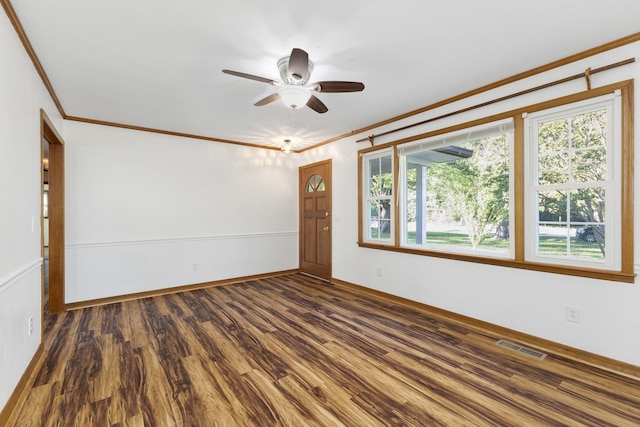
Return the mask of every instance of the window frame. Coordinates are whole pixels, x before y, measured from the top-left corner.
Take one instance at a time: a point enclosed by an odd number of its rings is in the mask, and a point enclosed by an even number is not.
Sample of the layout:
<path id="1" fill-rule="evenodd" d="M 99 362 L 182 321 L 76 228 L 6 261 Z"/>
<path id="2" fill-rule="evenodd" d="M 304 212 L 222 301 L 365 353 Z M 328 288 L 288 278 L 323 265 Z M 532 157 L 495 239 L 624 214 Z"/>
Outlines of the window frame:
<path id="1" fill-rule="evenodd" d="M 525 231 L 526 237 L 525 260 L 537 262 L 587 268 L 600 268 L 610 270 L 620 269 L 620 230 L 618 226 L 621 217 L 620 206 L 621 177 L 616 178 L 616 173 L 620 164 L 621 126 L 620 114 L 621 106 L 621 93 L 617 92 L 535 112 L 531 114 L 523 113 L 525 136 L 525 144 L 528 148 L 525 153 L 525 163 L 527 170 L 525 177 Z M 578 184 L 568 181 L 561 184 L 538 184 L 538 143 L 535 130 L 536 125 L 544 121 L 565 118 L 594 111 L 595 108 L 606 109 L 608 119 L 606 149 L 606 180 L 596 182 L 605 189 L 606 228 L 605 237 L 606 256 L 604 260 L 599 262 L 573 257 L 563 257 L 546 254 L 539 254 L 539 221 L 536 196 L 539 190 L 561 188 L 567 190 L 588 187 L 587 183 Z"/>
<path id="2" fill-rule="evenodd" d="M 396 238 L 396 234 L 397 190 L 397 157 L 394 148 L 390 147 L 389 148 L 374 150 L 368 153 L 361 153 L 359 165 L 361 166 L 359 188 L 361 192 L 359 207 L 359 216 L 360 220 L 359 233 L 359 241 L 369 243 L 384 245 L 395 245 Z M 392 194 L 386 197 L 379 196 L 373 197 L 368 197 L 370 177 L 369 162 L 371 160 L 384 158 L 389 157 L 391 164 Z M 388 239 L 370 238 L 368 232 L 369 220 L 369 206 L 368 201 L 388 198 L 390 211 L 389 215 L 390 227 L 390 235 Z"/>
<path id="3" fill-rule="evenodd" d="M 499 266 L 620 282 L 635 283 L 634 262 L 634 205 L 633 155 L 634 150 L 633 131 L 633 108 L 634 80 L 631 79 L 567 95 L 448 127 L 407 137 L 376 146 L 367 147 L 359 151 L 358 162 L 359 178 L 359 225 L 358 243 L 360 247 Z M 515 212 L 513 216 L 514 224 L 510 226 L 514 240 L 514 259 L 506 259 L 477 255 L 400 246 L 399 215 L 395 214 L 395 236 L 392 244 L 383 244 L 363 240 L 363 222 L 362 199 L 363 195 L 362 168 L 363 155 L 386 149 L 393 149 L 395 202 L 397 211 L 400 203 L 398 190 L 399 182 L 397 146 L 409 142 L 416 141 L 503 119 L 513 117 L 515 130 L 513 152 L 514 200 Z M 523 113 L 532 113 L 610 94 L 620 90 L 621 109 L 620 114 L 620 146 L 616 147 L 620 154 L 620 189 L 619 209 L 620 215 L 619 268 L 597 268 L 535 261 L 525 258 L 525 210 L 524 177 L 525 169 L 524 124 Z"/>
<path id="4" fill-rule="evenodd" d="M 418 152 L 429 151 L 454 144 L 462 137 L 467 137 L 474 134 L 486 134 L 487 131 L 506 126 L 509 130 L 504 132 L 511 134 L 508 141 L 509 149 L 509 236 L 513 235 L 512 219 L 514 215 L 514 155 L 513 157 L 515 127 L 513 118 L 510 117 L 495 121 L 489 121 L 485 123 L 437 135 L 414 142 L 405 143 L 398 146 L 398 156 L 399 170 L 398 177 L 399 185 L 398 194 L 399 198 L 398 209 L 400 235 L 399 240 L 399 246 L 414 249 L 460 254 L 465 254 L 506 259 L 515 259 L 514 239 L 510 238 L 508 251 L 504 252 L 449 246 L 431 245 L 427 242 L 423 244 L 414 244 L 407 242 L 407 184 L 406 180 L 407 172 L 407 156 Z M 420 147 L 420 151 L 415 150 L 414 147 Z"/>

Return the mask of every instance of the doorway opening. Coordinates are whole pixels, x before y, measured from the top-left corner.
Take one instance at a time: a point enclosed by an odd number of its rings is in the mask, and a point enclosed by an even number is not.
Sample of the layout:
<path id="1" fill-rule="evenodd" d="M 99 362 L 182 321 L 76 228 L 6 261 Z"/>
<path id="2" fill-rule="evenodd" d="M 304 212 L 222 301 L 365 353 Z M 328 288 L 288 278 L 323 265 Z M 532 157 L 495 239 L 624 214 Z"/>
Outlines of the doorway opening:
<path id="1" fill-rule="evenodd" d="M 41 183 L 41 198 L 42 202 L 41 217 L 42 243 L 41 255 L 44 259 L 42 276 L 43 314 L 63 312 L 65 308 L 64 295 L 64 270 L 65 266 L 64 257 L 65 238 L 64 233 L 64 149 L 63 140 L 44 111 L 41 109 L 42 176 Z"/>

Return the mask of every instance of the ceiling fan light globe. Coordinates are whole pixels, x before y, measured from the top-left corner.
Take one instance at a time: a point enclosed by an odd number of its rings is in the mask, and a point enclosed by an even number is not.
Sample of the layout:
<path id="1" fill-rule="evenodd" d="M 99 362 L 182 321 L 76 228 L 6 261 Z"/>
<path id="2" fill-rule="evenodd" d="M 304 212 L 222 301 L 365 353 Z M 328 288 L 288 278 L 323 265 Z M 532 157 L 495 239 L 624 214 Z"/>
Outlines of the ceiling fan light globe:
<path id="1" fill-rule="evenodd" d="M 298 109 L 304 107 L 308 101 L 311 96 L 311 92 L 308 88 L 300 86 L 283 86 L 278 92 L 280 98 L 284 104 L 288 107 L 292 109 Z"/>

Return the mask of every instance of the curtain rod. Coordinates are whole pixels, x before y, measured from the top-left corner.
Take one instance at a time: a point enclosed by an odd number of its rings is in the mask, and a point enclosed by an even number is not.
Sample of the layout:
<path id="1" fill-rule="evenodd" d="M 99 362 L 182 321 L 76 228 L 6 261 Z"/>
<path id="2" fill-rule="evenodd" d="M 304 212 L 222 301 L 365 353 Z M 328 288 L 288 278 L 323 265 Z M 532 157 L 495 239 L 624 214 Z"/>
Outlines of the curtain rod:
<path id="1" fill-rule="evenodd" d="M 372 135 L 355 141 L 358 142 L 369 141 L 373 147 L 374 143 L 374 138 L 387 135 L 421 125 L 438 120 L 466 112 L 490 105 L 527 94 L 540 90 L 581 78 L 586 78 L 587 90 L 591 90 L 591 75 L 636 62 L 634 57 L 629 59 L 618 62 L 594 69 L 587 68 L 584 73 L 577 74 L 515 93 L 458 110 L 435 117 L 388 131 L 376 135 Z"/>

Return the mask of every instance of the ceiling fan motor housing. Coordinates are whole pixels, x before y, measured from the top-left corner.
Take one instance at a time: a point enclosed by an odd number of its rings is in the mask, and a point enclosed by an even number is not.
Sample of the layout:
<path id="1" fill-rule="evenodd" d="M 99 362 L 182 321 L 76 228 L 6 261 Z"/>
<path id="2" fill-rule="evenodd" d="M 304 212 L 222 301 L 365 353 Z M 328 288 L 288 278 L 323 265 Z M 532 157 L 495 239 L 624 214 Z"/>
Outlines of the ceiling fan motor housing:
<path id="1" fill-rule="evenodd" d="M 289 72 L 289 62 L 290 56 L 287 56 L 280 59 L 277 64 L 282 81 L 287 84 L 294 85 L 304 85 L 308 82 L 314 67 L 312 62 L 308 60 L 308 71 L 305 76 L 298 76 Z"/>

